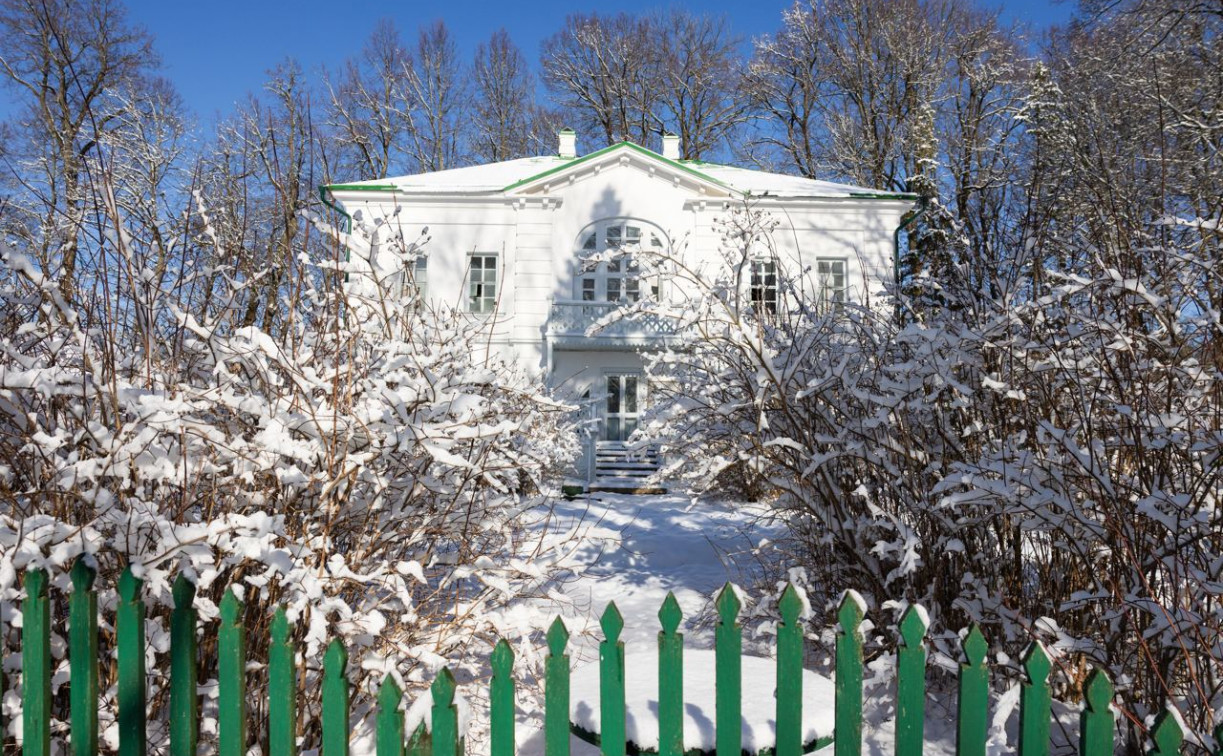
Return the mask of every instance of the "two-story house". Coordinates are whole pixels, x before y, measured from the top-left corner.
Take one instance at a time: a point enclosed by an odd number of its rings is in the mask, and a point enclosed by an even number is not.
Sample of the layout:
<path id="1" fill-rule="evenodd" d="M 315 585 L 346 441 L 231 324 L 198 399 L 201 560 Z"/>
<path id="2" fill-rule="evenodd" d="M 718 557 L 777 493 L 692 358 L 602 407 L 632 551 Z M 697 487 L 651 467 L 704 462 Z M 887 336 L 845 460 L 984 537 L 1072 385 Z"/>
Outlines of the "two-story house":
<path id="1" fill-rule="evenodd" d="M 491 344 L 529 369 L 541 371 L 562 396 L 587 401 L 598 419 L 579 472 L 586 479 L 649 472 L 656 458 L 626 454 L 623 445 L 636 428 L 650 398 L 640 352 L 666 344 L 671 335 L 666 323 L 655 319 L 625 319 L 589 334 L 588 327 L 614 309 L 649 295 L 675 297 L 673 278 L 633 259 L 645 254 L 681 255 L 686 265 L 716 264 L 721 240 L 716 220 L 743 203 L 767 212 L 776 224 L 768 249 L 750 263 L 749 298 L 763 306 L 775 307 L 779 284 L 788 276 L 809 276 L 808 291 L 829 301 L 862 300 L 893 277 L 894 233 L 916 200 L 913 196 L 704 162 L 679 160 L 678 137 L 664 136 L 662 155 L 627 141 L 578 157 L 572 130 L 560 132 L 558 154 L 322 188 L 325 200 L 361 217 L 397 218 L 400 224 L 429 228 L 430 243 L 408 274 L 426 297 L 490 321 Z"/>

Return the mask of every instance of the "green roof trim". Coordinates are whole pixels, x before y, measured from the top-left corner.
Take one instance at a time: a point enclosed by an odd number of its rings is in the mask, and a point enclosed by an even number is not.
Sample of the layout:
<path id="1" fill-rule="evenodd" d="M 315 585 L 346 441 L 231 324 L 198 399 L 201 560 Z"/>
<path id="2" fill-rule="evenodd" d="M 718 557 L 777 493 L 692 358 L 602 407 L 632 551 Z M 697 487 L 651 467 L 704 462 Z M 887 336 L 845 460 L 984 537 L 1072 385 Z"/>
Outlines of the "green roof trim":
<path id="1" fill-rule="evenodd" d="M 679 162 L 668 159 L 646 148 L 626 140 L 617 143 L 580 157 L 571 159 L 567 163 L 553 167 L 534 175 L 515 182 L 505 187 L 502 191 L 509 191 L 526 184 L 532 183 L 546 177 L 607 154 L 613 151 L 626 147 L 704 181 L 716 185 L 733 192 L 735 188 Z"/>
<path id="2" fill-rule="evenodd" d="M 348 191 L 362 191 L 385 192 L 392 192 L 397 191 L 397 186 L 390 184 L 373 184 L 352 183 L 348 184 L 333 184 L 320 186 L 320 190 L 335 191 L 333 190 Z"/>
<path id="3" fill-rule="evenodd" d="M 894 192 L 858 192 L 849 194 L 850 198 L 861 199 L 900 200 L 912 201 L 919 200 L 920 196 L 914 193 Z"/>

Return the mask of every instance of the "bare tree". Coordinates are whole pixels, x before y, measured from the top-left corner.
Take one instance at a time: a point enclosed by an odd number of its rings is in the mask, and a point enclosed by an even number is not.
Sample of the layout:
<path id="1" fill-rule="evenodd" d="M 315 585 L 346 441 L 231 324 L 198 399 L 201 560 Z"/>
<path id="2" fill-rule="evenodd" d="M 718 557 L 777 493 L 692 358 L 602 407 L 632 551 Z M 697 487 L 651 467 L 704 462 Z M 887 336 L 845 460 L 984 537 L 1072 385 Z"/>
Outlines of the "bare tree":
<path id="1" fill-rule="evenodd" d="M 410 122 L 407 116 L 410 106 L 407 100 L 412 68 L 411 59 L 394 24 L 382 19 L 375 27 L 358 58 L 349 59 L 335 80 L 324 74 L 324 85 L 329 95 L 327 113 L 333 141 L 339 152 L 337 166 L 351 179 L 376 179 L 390 174 L 394 168 L 403 169 L 406 158 L 405 150 Z"/>
<path id="2" fill-rule="evenodd" d="M 305 222 L 298 212 L 312 201 L 314 188 L 324 181 L 317 154 L 323 143 L 316 139 L 309 88 L 298 65 L 290 59 L 272 70 L 262 98 L 252 95 L 235 116 L 219 128 L 218 143 L 207 162 L 212 188 L 208 201 L 221 207 L 217 214 L 234 225 L 215 235 L 229 247 L 228 256 L 217 261 L 234 269 L 225 275 L 238 280 L 239 299 L 223 303 L 227 308 L 241 310 L 240 326 L 258 325 L 269 334 L 283 324 L 281 301 L 287 287 L 300 284 L 301 264 L 294 252 L 304 247 Z"/>
<path id="3" fill-rule="evenodd" d="M 650 25 L 647 20 L 622 13 L 612 16 L 594 15 L 573 14 L 567 17 L 563 28 L 543 42 L 541 57 L 544 81 L 561 108 L 579 121 L 576 125 L 602 135 L 608 143 L 629 140 L 644 145 L 660 130 L 656 116 L 660 92 L 649 46 Z"/>
<path id="4" fill-rule="evenodd" d="M 742 65 L 738 50 L 740 40 L 732 34 L 724 17 L 692 13 L 681 8 L 650 18 L 651 41 L 648 47 L 654 57 L 656 69 L 651 76 L 657 80 L 660 93 L 658 106 L 652 117 L 659 129 L 680 135 L 681 158 L 697 159 L 720 146 L 747 117 L 748 106 L 737 86 L 738 73 Z"/>
<path id="5" fill-rule="evenodd" d="M 824 58 L 821 37 L 814 14 L 807 13 L 797 4 L 783 14 L 784 23 L 779 31 L 756 41 L 754 55 L 746 70 L 742 89 L 763 128 L 758 128 L 743 152 L 754 162 L 771 167 L 789 168 L 810 179 L 822 172 L 817 150 L 817 133 L 822 125 L 820 105 Z"/>
<path id="6" fill-rule="evenodd" d="M 458 56 L 457 45 L 443 22 L 439 21 L 419 32 L 416 58 L 407 79 L 411 107 L 408 111 L 409 129 L 409 153 L 420 171 L 427 172 L 456 167 L 462 158 L 467 110 L 467 74 Z"/>
<path id="7" fill-rule="evenodd" d="M 76 297 L 79 281 L 78 259 L 89 206 L 87 199 L 87 158 L 94 153 L 102 136 L 115 125 L 129 99 L 120 95 L 143 87 L 142 79 L 158 62 L 148 33 L 127 23 L 123 6 L 106 0 L 87 0 L 83 2 L 6 0 L 0 4 L 0 73 L 11 90 L 17 92 L 19 108 L 3 170 L 15 190 L 20 211 L 11 207 L 6 231 L 26 236 L 46 273 L 58 277 L 61 294 L 67 301 Z"/>
<path id="8" fill-rule="evenodd" d="M 480 43 L 476 49 L 473 67 L 474 102 L 472 108 L 472 149 L 475 157 L 488 162 L 502 161 L 531 154 L 531 127 L 535 108 L 532 76 L 525 58 L 504 28 L 495 32 L 488 41 Z"/>

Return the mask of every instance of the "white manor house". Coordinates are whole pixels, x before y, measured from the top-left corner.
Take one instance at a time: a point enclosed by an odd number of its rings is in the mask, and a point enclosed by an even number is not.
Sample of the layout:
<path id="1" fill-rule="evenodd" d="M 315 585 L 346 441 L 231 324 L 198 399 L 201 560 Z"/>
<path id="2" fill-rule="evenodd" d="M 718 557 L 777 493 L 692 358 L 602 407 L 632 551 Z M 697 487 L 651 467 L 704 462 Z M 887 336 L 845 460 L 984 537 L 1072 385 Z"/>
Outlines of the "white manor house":
<path id="1" fill-rule="evenodd" d="M 430 239 L 407 277 L 425 299 L 454 306 L 490 323 L 492 345 L 530 370 L 542 372 L 562 397 L 588 402 L 597 416 L 597 430 L 588 440 L 579 473 L 586 483 L 623 484 L 623 477 L 649 474 L 658 463 L 655 453 L 624 449 L 650 398 L 640 353 L 663 345 L 671 334 L 664 321 L 626 318 L 589 333 L 587 328 L 613 310 L 651 294 L 665 300 L 683 296 L 673 276 L 649 274 L 632 259 L 633 251 L 681 256 L 685 268 L 721 265 L 721 233 L 715 220 L 744 203 L 767 213 L 775 224 L 768 247 L 750 261 L 750 276 L 745 276 L 746 300 L 770 308 L 777 307 L 779 287 L 788 275 L 808 277 L 799 290 L 829 301 L 860 301 L 879 296 L 883 283 L 893 277 L 896 233 L 915 196 L 679 158 L 679 137 L 664 136 L 662 155 L 627 141 L 578 157 L 574 132 L 560 131 L 558 154 L 379 180 L 321 187 L 323 199 L 353 218 L 394 218 L 404 230 L 427 228 Z"/>

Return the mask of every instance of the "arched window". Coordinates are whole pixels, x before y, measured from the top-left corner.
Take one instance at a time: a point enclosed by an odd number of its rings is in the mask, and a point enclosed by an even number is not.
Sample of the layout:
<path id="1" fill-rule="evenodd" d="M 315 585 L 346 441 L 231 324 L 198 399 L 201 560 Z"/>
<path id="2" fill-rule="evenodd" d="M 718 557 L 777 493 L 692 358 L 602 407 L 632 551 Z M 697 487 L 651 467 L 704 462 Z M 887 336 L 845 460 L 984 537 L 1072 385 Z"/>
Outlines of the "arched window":
<path id="1" fill-rule="evenodd" d="M 578 238 L 578 271 L 575 283 L 575 298 L 582 301 L 605 302 L 636 302 L 647 292 L 652 296 L 658 296 L 657 280 L 655 276 L 644 276 L 643 253 L 662 253 L 665 248 L 665 234 L 652 224 L 634 219 L 610 219 L 593 224 L 582 231 Z M 598 262 L 591 260 L 598 255 Z"/>

